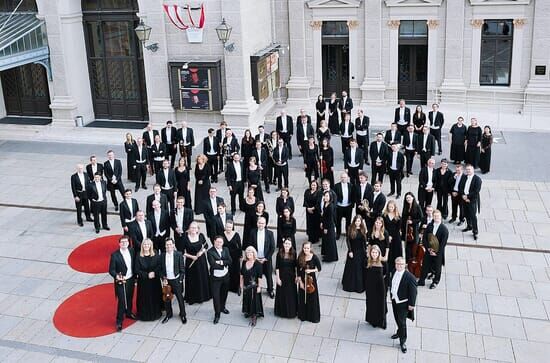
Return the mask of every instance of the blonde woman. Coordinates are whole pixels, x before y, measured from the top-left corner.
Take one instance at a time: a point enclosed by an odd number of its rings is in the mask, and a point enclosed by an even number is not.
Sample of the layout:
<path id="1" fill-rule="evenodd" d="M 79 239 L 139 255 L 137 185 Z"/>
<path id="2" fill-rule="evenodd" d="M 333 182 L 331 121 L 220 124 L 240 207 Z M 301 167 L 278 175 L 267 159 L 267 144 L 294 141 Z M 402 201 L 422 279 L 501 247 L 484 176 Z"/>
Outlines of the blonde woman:
<path id="1" fill-rule="evenodd" d="M 242 264 L 241 268 L 240 287 L 243 292 L 242 307 L 242 311 L 246 318 L 250 318 L 250 325 L 255 327 L 258 316 L 262 317 L 264 316 L 262 299 L 261 296 L 261 284 L 263 271 L 262 264 L 257 261 L 257 250 L 252 246 L 248 246 L 245 251 L 245 258 Z"/>
<path id="2" fill-rule="evenodd" d="M 404 244 L 402 243 L 401 230 L 401 226 L 402 222 L 400 213 L 396 203 L 394 200 L 389 200 L 383 213 L 384 225 L 388 233 L 389 237 L 389 254 L 388 261 L 394 261 L 396 257 L 404 256 Z M 388 266 L 391 274 L 395 269 L 395 264 L 391 263 Z"/>
<path id="3" fill-rule="evenodd" d="M 379 247 L 381 256 L 381 260 L 384 267 L 384 275 L 389 283 L 388 262 L 387 264 L 389 253 L 389 246 L 390 244 L 388 231 L 385 230 L 384 221 L 382 217 L 377 217 L 374 222 L 374 224 L 371 232 L 368 236 L 368 243 L 369 245 L 367 253 L 368 257 L 370 254 L 370 249 L 375 245 Z"/>
<path id="4" fill-rule="evenodd" d="M 386 286 L 383 273 L 384 269 L 381 257 L 381 252 L 378 245 L 374 245 L 369 249 L 368 262 L 365 277 L 366 299 L 366 313 L 365 320 L 374 327 L 379 327 L 386 330 L 386 315 L 387 311 L 386 300 Z"/>
<path id="5" fill-rule="evenodd" d="M 198 223 L 193 221 L 189 226 L 188 231 L 182 237 L 183 241 L 184 251 L 179 251 L 184 254 L 186 267 L 185 280 L 185 301 L 189 304 L 206 302 L 211 299 L 210 278 L 206 255 L 206 251 L 208 246 L 205 237 L 200 231 Z"/>
<path id="6" fill-rule="evenodd" d="M 196 159 L 196 163 L 194 172 L 195 178 L 195 185 L 194 208 L 195 214 L 203 214 L 205 209 L 204 205 L 205 205 L 204 201 L 208 201 L 209 197 L 210 181 L 210 168 L 206 165 L 208 160 L 204 154 L 199 154 Z"/>
<path id="7" fill-rule="evenodd" d="M 161 301 L 162 291 L 159 277 L 160 267 L 161 269 L 159 257 L 155 252 L 151 239 L 146 239 L 142 242 L 140 252 L 135 261 L 135 268 L 137 276 L 137 314 L 140 320 L 147 321 L 151 321 L 159 319 L 162 315 L 161 310 Z"/>

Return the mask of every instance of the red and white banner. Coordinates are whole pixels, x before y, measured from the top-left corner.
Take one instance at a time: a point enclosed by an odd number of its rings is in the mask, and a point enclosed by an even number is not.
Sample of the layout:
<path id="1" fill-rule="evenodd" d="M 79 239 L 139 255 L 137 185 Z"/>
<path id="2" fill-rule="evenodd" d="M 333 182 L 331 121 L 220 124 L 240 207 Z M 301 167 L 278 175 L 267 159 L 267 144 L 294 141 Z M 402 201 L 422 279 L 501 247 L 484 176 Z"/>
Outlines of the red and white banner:
<path id="1" fill-rule="evenodd" d="M 193 8 L 189 5 L 184 6 L 163 4 L 164 11 L 173 25 L 182 31 L 186 31 L 188 40 L 191 43 L 201 43 L 205 21 L 204 4 L 201 4 L 199 8 Z M 200 10 L 200 15 L 197 23 L 193 18 L 192 13 L 195 10 Z"/>

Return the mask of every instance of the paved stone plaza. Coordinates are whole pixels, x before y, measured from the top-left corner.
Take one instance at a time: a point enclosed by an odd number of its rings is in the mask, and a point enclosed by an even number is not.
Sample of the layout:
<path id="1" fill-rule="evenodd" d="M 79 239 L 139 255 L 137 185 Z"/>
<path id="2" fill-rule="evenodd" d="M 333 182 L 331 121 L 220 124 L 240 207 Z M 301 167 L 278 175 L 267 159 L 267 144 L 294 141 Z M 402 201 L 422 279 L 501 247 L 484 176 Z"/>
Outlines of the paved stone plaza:
<path id="1" fill-rule="evenodd" d="M 544 134 L 503 133 L 493 150 L 493 172 L 483 178 L 478 242 L 455 226 L 451 226 L 441 284 L 434 290 L 420 287 L 417 303 L 417 321 L 409 323 L 408 354 L 402 354 L 390 337 L 395 328 L 390 306 L 387 330 L 374 329 L 364 322 L 365 308 L 364 295 L 343 292 L 340 283 L 345 260 L 344 239 L 339 240 L 339 263 L 325 263 L 319 279 L 321 322 L 317 324 L 276 318 L 273 313 L 273 301 L 265 296 L 266 316 L 252 329 L 240 312 L 240 298 L 230 293 L 228 308 L 232 314 L 222 316 L 221 323 L 213 326 L 212 302 L 188 306 L 186 326 L 174 318 L 164 325 L 158 322 L 138 322 L 122 332 L 99 338 L 81 339 L 64 336 L 53 327 L 52 318 L 56 308 L 64 299 L 89 286 L 112 281 L 107 274 L 93 275 L 76 272 L 67 265 L 67 257 L 74 248 L 86 241 L 97 237 L 90 222 L 82 228 L 77 226 L 68 178 L 77 162 L 86 163 L 89 155 L 96 152 L 100 161 L 109 146 L 30 142 L 10 140 L 0 141 L 0 275 L 0 360 L 33 362 L 100 361 L 247 362 L 301 362 L 307 360 L 323 362 L 465 362 L 490 361 L 545 362 L 550 348 L 550 183 L 548 179 L 548 162 L 532 161 L 537 155 L 548 155 Z M 297 206 L 301 206 L 305 180 L 296 155 L 291 164 L 291 191 Z M 108 197 L 111 234 L 118 232 L 121 224 Z M 297 208 L 298 228 L 303 230 L 297 236 L 298 244 L 305 239 L 303 208 Z M 405 180 L 404 191 L 411 190 L 416 194 L 418 165 L 416 161 L 415 175 Z M 268 212 L 273 216 L 276 193 L 267 195 Z M 142 206 L 150 189 L 134 194 Z M 244 216 L 239 211 L 235 220 L 241 224 Z M 119 156 L 124 157 L 122 147 L 115 147 Z M 341 160 L 334 169 L 342 170 Z M 218 186 L 226 186 L 222 177 Z M 530 143 L 530 148 L 518 147 Z M 225 188 L 221 188 L 227 201 Z"/>

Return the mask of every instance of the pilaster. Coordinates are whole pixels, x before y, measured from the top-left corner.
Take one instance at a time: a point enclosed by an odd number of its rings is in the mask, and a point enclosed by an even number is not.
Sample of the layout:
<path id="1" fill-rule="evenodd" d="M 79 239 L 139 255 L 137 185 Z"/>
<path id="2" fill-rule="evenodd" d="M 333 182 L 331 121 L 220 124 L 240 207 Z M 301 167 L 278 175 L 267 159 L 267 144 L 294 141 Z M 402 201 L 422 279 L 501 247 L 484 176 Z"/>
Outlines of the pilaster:
<path id="1" fill-rule="evenodd" d="M 380 105 L 384 104 L 385 85 L 382 76 L 382 2 L 378 0 L 365 0 L 364 21 L 365 25 L 364 48 L 364 60 L 365 75 L 360 88 L 362 92 L 361 103 L 361 107 L 366 108 L 368 104 L 373 104 Z"/>

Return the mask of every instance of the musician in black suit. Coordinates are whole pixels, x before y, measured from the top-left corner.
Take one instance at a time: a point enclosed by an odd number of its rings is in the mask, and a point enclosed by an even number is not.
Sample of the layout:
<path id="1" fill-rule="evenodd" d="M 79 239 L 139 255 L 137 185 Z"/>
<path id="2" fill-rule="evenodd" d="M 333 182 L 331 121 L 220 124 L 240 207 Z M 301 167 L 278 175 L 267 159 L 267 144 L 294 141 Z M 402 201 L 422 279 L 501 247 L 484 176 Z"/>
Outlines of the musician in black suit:
<path id="1" fill-rule="evenodd" d="M 363 109 L 360 108 L 358 111 L 358 115 L 355 121 L 356 138 L 359 147 L 364 151 L 365 161 L 366 164 L 369 165 L 368 158 L 369 138 L 369 134 L 370 118 L 364 114 Z"/>
<path id="2" fill-rule="evenodd" d="M 90 182 L 93 182 L 95 174 L 99 172 L 102 177 L 103 177 L 103 164 L 97 162 L 96 156 L 94 155 L 93 155 L 89 158 L 90 162 L 86 167 L 86 172 Z"/>
<path id="3" fill-rule="evenodd" d="M 464 202 L 460 193 L 460 185 L 462 178 L 467 178 L 463 172 L 463 168 L 462 164 L 457 164 L 455 167 L 455 172 L 453 176 L 449 180 L 449 189 L 451 194 L 452 214 L 449 223 L 454 223 L 456 220 L 458 215 L 459 222 L 456 226 L 461 226 L 465 220 L 464 211 Z"/>
<path id="4" fill-rule="evenodd" d="M 459 192 L 463 199 L 465 216 L 467 223 L 467 227 L 462 232 L 473 231 L 474 240 L 477 240 L 478 231 L 477 216 L 480 206 L 480 199 L 479 194 L 481 189 L 482 181 L 479 176 L 475 175 L 473 166 L 471 164 L 467 164 L 465 168 L 466 176 L 460 179 Z"/>
<path id="5" fill-rule="evenodd" d="M 275 250 L 275 241 L 273 233 L 266 228 L 266 219 L 263 217 L 259 217 L 257 221 L 257 228 L 253 229 L 252 230 L 249 237 L 250 245 L 254 247 L 257 251 L 257 261 L 262 264 L 263 272 L 266 277 L 268 294 L 273 299 L 274 297 L 272 271 L 272 256 Z"/>
<path id="6" fill-rule="evenodd" d="M 432 111 L 429 112 L 428 116 L 430 127 L 430 134 L 433 135 L 438 145 L 438 155 L 442 154 L 441 131 L 443 127 L 444 123 L 444 117 L 443 113 L 439 112 L 439 106 L 436 102 L 432 106 Z"/>
<path id="7" fill-rule="evenodd" d="M 252 153 L 252 156 L 256 158 L 259 167 L 261 171 L 261 176 L 265 186 L 266 193 L 270 193 L 269 178 L 269 159 L 267 147 L 263 147 L 260 139 L 256 139 L 255 148 Z M 255 135 L 258 136 L 260 135 Z"/>
<path id="8" fill-rule="evenodd" d="M 421 275 L 417 286 L 425 286 L 425 280 L 429 273 L 434 272 L 434 276 L 431 284 L 429 288 L 434 289 L 439 284 L 441 273 L 441 268 L 444 261 L 445 252 L 445 248 L 448 238 L 449 233 L 447 227 L 442 222 L 442 216 L 440 210 L 435 210 L 433 213 L 433 221 L 429 223 L 423 234 L 423 244 L 426 249 L 422 265 Z M 430 237 L 430 233 L 436 237 L 439 244 L 437 249 L 434 249 L 435 246 L 431 246 L 429 241 Z"/>
<path id="9" fill-rule="evenodd" d="M 355 185 L 355 184 L 359 183 L 359 172 L 362 171 L 365 155 L 363 149 L 359 147 L 357 143 L 354 138 L 351 138 L 349 143 L 350 147 L 344 152 L 344 168 L 350 179 L 351 184 Z"/>
<path id="10" fill-rule="evenodd" d="M 134 250 L 129 247 L 129 240 L 127 236 L 121 236 L 119 239 L 119 249 L 111 254 L 109 266 L 109 274 L 113 277 L 115 293 L 117 300 L 117 304 L 116 327 L 117 331 L 121 331 L 124 315 L 133 320 L 137 320 L 137 317 L 133 314 L 132 309 L 135 282 L 134 271 Z"/>
<path id="11" fill-rule="evenodd" d="M 183 324 L 186 324 L 187 320 L 186 317 L 185 304 L 183 296 L 183 282 L 185 274 L 185 265 L 183 256 L 181 252 L 174 250 L 174 242 L 172 238 L 167 238 L 165 242 L 165 248 L 166 252 L 161 255 L 161 272 L 160 274 L 164 284 L 168 284 L 171 288 L 178 302 L 180 313 L 180 317 Z M 166 317 L 162 320 L 162 324 L 166 323 L 173 316 L 172 301 L 169 300 L 165 302 Z"/>
<path id="12" fill-rule="evenodd" d="M 155 250 L 164 252 L 165 246 L 164 240 L 168 237 L 170 237 L 170 217 L 167 210 L 161 208 L 161 204 L 158 200 L 153 200 L 152 205 L 152 209 L 150 213 L 147 213 L 147 220 L 151 222 L 153 233 L 152 241 Z"/>
<path id="13" fill-rule="evenodd" d="M 128 234 L 128 229 L 127 225 L 135 220 L 136 214 L 139 209 L 138 201 L 134 198 L 132 198 L 132 193 L 131 189 L 126 189 L 124 193 L 124 199 L 120 202 L 119 207 L 119 215 L 122 227 L 125 233 L 123 234 Z"/>
<path id="14" fill-rule="evenodd" d="M 215 315 L 213 323 L 218 324 L 220 317 L 220 313 L 229 314 L 229 312 L 226 308 L 226 302 L 229 289 L 229 268 L 232 262 L 232 259 L 228 248 L 223 246 L 224 241 L 220 234 L 213 239 L 213 246 L 207 252 L 207 258 L 210 269 L 211 288 Z"/>
<path id="15" fill-rule="evenodd" d="M 175 243 L 177 250 L 183 253 L 184 245 L 184 237 L 190 225 L 194 219 L 194 213 L 192 209 L 185 207 L 185 199 L 183 196 L 177 197 L 176 206 L 171 212 L 170 215 L 170 220 L 171 226 L 174 232 Z"/>
<path id="16" fill-rule="evenodd" d="M 350 140 L 353 138 L 354 124 L 351 120 L 351 113 L 345 113 L 342 121 L 339 126 L 339 130 L 341 138 L 341 148 L 343 155 L 349 147 Z"/>
<path id="17" fill-rule="evenodd" d="M 161 208 L 162 209 L 168 212 L 168 200 L 165 194 L 162 193 L 160 184 L 154 184 L 153 189 L 154 193 L 148 196 L 147 195 L 146 204 L 146 214 L 149 215 L 153 210 L 153 201 L 157 200 L 160 204 Z"/>
<path id="18" fill-rule="evenodd" d="M 170 161 L 170 167 L 172 168 L 174 167 L 176 152 L 177 154 L 177 130 L 173 127 L 173 123 L 170 120 L 166 122 L 166 127 L 161 129 L 161 139 L 162 143 L 166 145 L 166 159 Z"/>
<path id="19" fill-rule="evenodd" d="M 174 207 L 174 199 L 177 193 L 176 190 L 177 181 L 175 175 L 174 169 L 170 167 L 170 163 L 168 160 L 164 160 L 162 165 L 162 169 L 156 174 L 156 183 L 160 185 L 162 193 L 166 195 L 168 201 L 170 206 L 171 211 Z"/>
<path id="20" fill-rule="evenodd" d="M 218 173 L 220 173 L 224 171 L 224 158 L 222 146 L 223 145 L 223 141 L 226 135 L 227 123 L 226 121 L 222 121 L 220 122 L 220 126 L 216 131 L 216 138 L 219 144 L 219 162 Z"/>
<path id="21" fill-rule="evenodd" d="M 388 173 L 390 181 L 390 192 L 387 196 L 391 196 L 396 192 L 396 199 L 399 199 L 401 194 L 402 186 L 403 170 L 405 162 L 404 156 L 399 150 L 399 142 L 394 142 L 391 146 L 391 151 L 388 155 L 387 160 Z"/>
<path id="22" fill-rule="evenodd" d="M 211 181 L 214 183 L 218 181 L 217 177 L 218 173 L 219 142 L 215 135 L 215 130 L 212 128 L 208 128 L 208 135 L 203 140 L 203 154 L 206 155 L 208 160 L 207 165 L 210 169 Z"/>
<path id="23" fill-rule="evenodd" d="M 405 101 L 406 100 L 403 99 L 399 100 L 399 107 L 395 109 L 394 120 L 398 127 L 398 129 L 402 135 L 406 132 L 406 129 L 409 124 L 411 124 L 411 116 L 410 109 L 405 105 Z"/>
<path id="24" fill-rule="evenodd" d="M 239 205 L 239 209 L 243 211 L 244 201 L 244 192 L 245 172 L 243 164 L 238 153 L 234 153 L 233 156 L 233 161 L 227 165 L 226 175 L 225 175 L 228 187 L 230 192 L 231 202 L 231 211 L 234 216 L 236 212 L 236 198 L 238 195 Z"/>
<path id="25" fill-rule="evenodd" d="M 382 185 L 381 181 L 376 181 L 373 185 L 373 193 L 372 202 L 370 205 L 371 210 L 370 214 L 366 220 L 368 230 L 372 230 L 372 228 L 377 217 L 382 217 L 383 213 L 386 203 L 386 197 L 382 191 Z"/>
<path id="26" fill-rule="evenodd" d="M 216 235 L 215 231 L 216 231 L 215 221 L 214 217 L 217 215 L 218 207 L 219 205 L 224 204 L 224 198 L 217 196 L 217 190 L 215 186 L 211 186 L 209 190 L 209 198 L 203 201 L 204 209 L 204 216 L 206 224 L 207 235 L 211 240 Z"/>
<path id="27" fill-rule="evenodd" d="M 179 145 L 180 157 L 186 156 L 187 161 L 187 165 L 191 165 L 192 151 L 195 146 L 195 142 L 193 129 L 187 126 L 186 120 L 181 122 L 182 127 L 177 130 L 176 135 L 176 139 Z"/>
<path id="28" fill-rule="evenodd" d="M 433 196 L 436 185 L 436 178 L 435 159 L 431 158 L 428 161 L 426 166 L 422 168 L 419 174 L 418 198 L 418 202 L 422 210 L 425 210 L 427 205 L 432 205 Z"/>
<path id="29" fill-rule="evenodd" d="M 137 251 L 141 251 L 141 244 L 144 239 L 152 239 L 153 235 L 153 229 L 150 221 L 145 219 L 145 213 L 141 210 L 137 210 L 135 220 L 127 224 L 128 230 L 128 235 L 131 239 L 133 248 Z"/>
<path id="30" fill-rule="evenodd" d="M 349 181 L 348 173 L 342 173 L 340 178 L 340 182 L 335 184 L 334 191 L 336 194 L 336 239 L 339 240 L 341 233 L 341 222 L 345 217 L 345 231 L 347 231 L 351 223 L 352 209 L 353 209 L 354 201 L 353 185 Z"/>
<path id="31" fill-rule="evenodd" d="M 232 154 L 240 152 L 240 146 L 238 141 L 231 129 L 227 128 L 225 132 L 225 136 L 222 141 L 222 145 L 221 152 L 223 156 L 221 157 L 226 161 L 226 165 L 232 161 Z"/>
<path id="32" fill-rule="evenodd" d="M 303 157 L 304 152 L 307 147 L 309 138 L 314 136 L 314 130 L 311 124 L 311 120 L 309 118 L 309 123 L 307 117 L 300 117 L 297 121 L 296 128 L 296 132 L 297 138 L 296 138 L 298 149 Z"/>
<path id="33" fill-rule="evenodd" d="M 379 180 L 383 182 L 384 175 L 386 171 L 386 162 L 389 151 L 387 144 L 383 142 L 383 135 L 380 131 L 376 136 L 376 140 L 371 143 L 369 149 L 369 154 L 372 162 L 371 167 L 372 172 L 371 179 L 371 184 L 375 184 L 375 181 Z"/>
<path id="34" fill-rule="evenodd" d="M 286 110 L 282 110 L 280 115 L 276 119 L 276 130 L 278 134 L 279 138 L 283 140 L 288 151 L 289 156 L 288 159 L 292 159 L 292 154 L 291 139 L 294 132 L 293 127 L 292 117 L 286 114 Z"/>
<path id="35" fill-rule="evenodd" d="M 94 177 L 94 181 L 89 183 L 86 187 L 86 192 L 90 201 L 91 205 L 91 211 L 94 216 L 94 224 L 96 233 L 99 233 L 100 227 L 100 215 L 101 217 L 101 224 L 105 230 L 110 230 L 110 229 L 107 223 L 107 206 L 106 193 L 107 189 L 106 182 L 102 179 L 102 175 L 97 171 Z"/>
<path id="36" fill-rule="evenodd" d="M 401 144 L 402 140 L 402 136 L 398 129 L 397 130 L 397 125 L 394 121 L 390 126 L 390 129 L 385 132 L 384 140 L 388 145 L 392 145 L 394 143 Z"/>
<path id="37" fill-rule="evenodd" d="M 120 160 L 115 158 L 114 152 L 110 149 L 107 153 L 108 160 L 104 162 L 103 168 L 106 181 L 107 181 L 107 188 L 110 192 L 112 201 L 116 211 L 118 211 L 118 203 L 116 195 L 116 190 L 118 190 L 122 198 L 124 193 L 125 188 L 122 182 L 122 164 Z"/>
<path id="38" fill-rule="evenodd" d="M 368 214 L 370 211 L 370 206 L 372 206 L 374 191 L 370 183 L 368 183 L 368 178 L 365 172 L 361 171 L 359 173 L 359 183 L 355 185 L 355 192 L 354 199 L 356 206 L 356 214 L 363 216 L 363 220 L 367 220 Z M 364 207 L 367 202 L 368 204 L 368 210 Z"/>
<path id="39" fill-rule="evenodd" d="M 290 158 L 290 154 L 289 150 L 284 143 L 283 139 L 279 139 L 277 145 L 273 151 L 273 158 L 275 165 L 276 173 L 276 177 L 278 181 L 278 186 L 277 191 L 281 191 L 282 187 L 288 188 L 288 161 Z M 282 181 L 284 177 L 284 185 Z"/>
<path id="40" fill-rule="evenodd" d="M 212 242 L 214 237 L 219 235 L 222 236 L 225 231 L 225 226 L 228 221 L 232 221 L 234 217 L 233 216 L 232 214 L 228 214 L 226 211 L 226 207 L 224 203 L 222 203 L 217 206 L 217 214 L 213 217 L 214 221 L 214 235 L 215 236 L 211 238 Z"/>
<path id="41" fill-rule="evenodd" d="M 421 164 L 421 168 L 425 167 L 427 163 L 428 159 L 434 156 L 435 152 L 435 141 L 434 136 L 430 134 L 430 130 L 428 126 L 423 126 L 423 133 L 419 135 L 417 146 L 417 152 L 420 156 Z"/>
<path id="42" fill-rule="evenodd" d="M 412 169 L 414 158 L 416 155 L 416 151 L 418 147 L 418 135 L 414 131 L 414 126 L 411 124 L 407 126 L 407 132 L 402 135 L 402 143 L 404 148 L 404 152 L 406 157 L 406 176 L 409 177 L 412 173 Z"/>
<path id="43" fill-rule="evenodd" d="M 403 353 L 407 352 L 406 342 L 407 336 L 406 320 L 408 316 L 414 321 L 414 309 L 417 293 L 417 285 L 415 277 L 405 269 L 406 265 L 405 259 L 402 257 L 397 257 L 395 260 L 395 271 L 391 280 L 390 287 L 390 293 L 392 304 L 393 315 L 397 325 L 397 332 L 390 338 L 400 340 L 400 348 Z"/>
<path id="44" fill-rule="evenodd" d="M 440 167 L 436 169 L 436 179 L 435 188 L 437 196 L 437 208 L 441 213 L 444 220 L 448 218 L 448 202 L 450 190 L 449 186 L 450 182 L 450 179 L 453 179 L 453 174 L 448 168 L 448 164 L 447 159 L 443 158 L 440 163 Z"/>
<path id="45" fill-rule="evenodd" d="M 136 144 L 133 148 L 133 155 L 135 162 L 135 172 L 136 182 L 135 191 L 138 192 L 140 185 L 140 181 L 142 189 L 147 189 L 146 182 L 147 171 L 149 167 L 148 163 L 150 159 L 149 155 L 149 151 L 143 143 L 143 139 L 138 137 Z"/>
<path id="46" fill-rule="evenodd" d="M 265 128 L 263 125 L 259 125 L 258 128 L 258 134 L 255 135 L 255 140 L 260 142 L 263 148 L 267 151 L 267 141 L 271 139 L 270 135 L 266 133 L 265 132 Z"/>
<path id="47" fill-rule="evenodd" d="M 149 160 L 148 161 L 149 169 L 151 173 L 152 173 L 154 169 L 153 156 L 151 151 L 151 147 L 155 141 L 156 134 L 160 137 L 159 131 L 155 129 L 153 129 L 153 126 L 151 122 L 149 122 L 146 127 L 142 135 L 144 145 L 147 147 Z"/>
<path id="48" fill-rule="evenodd" d="M 350 114 L 351 116 L 351 112 L 353 108 L 353 102 L 351 98 L 348 95 L 346 91 L 342 91 L 342 96 L 338 103 L 338 107 L 342 115 L 342 119 L 344 119 L 346 114 Z"/>
<path id="49" fill-rule="evenodd" d="M 162 143 L 159 135 L 155 135 L 153 144 L 150 149 L 151 151 L 151 158 L 154 169 L 154 173 L 156 174 L 162 169 L 162 165 L 167 156 L 167 152 L 166 145 Z"/>
<path id="50" fill-rule="evenodd" d="M 92 221 L 88 197 L 86 190 L 86 186 L 89 182 L 89 178 L 86 172 L 84 172 L 84 168 L 83 164 L 77 164 L 76 168 L 76 172 L 71 176 L 71 188 L 73 196 L 75 202 L 77 217 L 77 222 L 79 226 L 83 227 L 82 210 L 83 208 L 86 217 L 86 221 Z"/>

